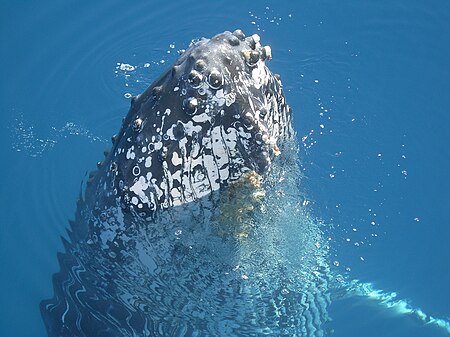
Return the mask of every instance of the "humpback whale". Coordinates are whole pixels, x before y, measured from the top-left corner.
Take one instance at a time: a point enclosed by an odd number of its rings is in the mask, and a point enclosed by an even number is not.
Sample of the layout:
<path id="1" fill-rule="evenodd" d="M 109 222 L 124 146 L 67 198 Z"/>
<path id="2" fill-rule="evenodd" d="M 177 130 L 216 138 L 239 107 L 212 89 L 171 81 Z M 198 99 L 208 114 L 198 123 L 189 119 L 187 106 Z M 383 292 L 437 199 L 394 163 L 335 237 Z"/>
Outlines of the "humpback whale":
<path id="1" fill-rule="evenodd" d="M 265 64 L 272 58 L 271 47 L 262 45 L 258 35 L 246 36 L 240 29 L 193 42 L 170 68 L 145 91 L 132 99 L 131 107 L 117 135 L 112 137 L 112 147 L 90 175 L 78 203 L 74 221 L 70 221 L 69 240 L 63 239 L 65 252 L 57 254 L 61 270 L 53 276 L 54 297 L 41 303 L 41 312 L 49 336 L 100 336 L 324 336 L 329 301 L 326 257 L 328 248 L 320 227 L 304 210 L 299 187 L 300 170 L 296 137 L 292 125 L 292 111 L 286 101 L 280 76 L 272 73 Z"/>

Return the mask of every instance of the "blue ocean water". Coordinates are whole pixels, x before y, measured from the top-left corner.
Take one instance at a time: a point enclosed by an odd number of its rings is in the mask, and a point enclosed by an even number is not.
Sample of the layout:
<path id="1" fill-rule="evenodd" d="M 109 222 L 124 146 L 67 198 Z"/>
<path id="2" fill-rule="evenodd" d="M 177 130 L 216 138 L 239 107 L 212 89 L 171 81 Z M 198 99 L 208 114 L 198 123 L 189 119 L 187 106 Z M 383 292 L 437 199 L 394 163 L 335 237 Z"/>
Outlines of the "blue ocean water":
<path id="1" fill-rule="evenodd" d="M 1 162 L 0 287 L 1 291 L 0 336 L 46 336 L 39 310 L 39 301 L 52 296 L 52 275 L 59 270 L 56 253 L 63 250 L 61 239 L 74 213 L 83 178 L 103 155 L 129 106 L 129 95 L 138 94 L 164 71 L 189 44 L 191 40 L 238 28 L 249 34 L 258 33 L 264 44 L 271 45 L 274 56 L 269 65 L 272 70 L 281 74 L 289 103 L 294 109 L 295 126 L 302 148 L 300 153 L 305 176 L 302 181 L 309 209 L 324 225 L 332 248 L 330 262 L 336 271 L 399 297 L 429 315 L 447 320 L 450 315 L 450 251 L 448 247 L 450 216 L 450 133 L 450 93 L 450 4 L 443 0 L 429 2 L 415 1 L 295 1 L 240 2 L 236 1 L 179 1 L 171 3 L 159 1 L 5 1 L 0 2 L 1 132 Z M 425 324 L 417 318 L 363 297 L 347 297 L 335 300 L 330 308 L 330 327 L 336 336 L 447 336 L 448 331 L 433 324 Z"/>

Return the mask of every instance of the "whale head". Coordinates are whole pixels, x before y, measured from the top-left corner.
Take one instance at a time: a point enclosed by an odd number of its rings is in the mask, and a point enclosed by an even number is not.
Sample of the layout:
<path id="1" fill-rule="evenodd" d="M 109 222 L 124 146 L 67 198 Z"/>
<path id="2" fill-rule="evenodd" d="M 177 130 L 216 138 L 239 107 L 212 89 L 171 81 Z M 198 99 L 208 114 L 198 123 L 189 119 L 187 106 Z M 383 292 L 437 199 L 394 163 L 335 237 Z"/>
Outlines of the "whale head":
<path id="1" fill-rule="evenodd" d="M 280 138 L 292 137 L 290 109 L 286 102 L 279 76 L 272 74 L 265 64 L 272 56 L 270 47 L 261 45 L 258 34 L 246 37 L 241 30 L 219 34 L 210 39 L 202 39 L 192 44 L 165 73 L 140 95 L 133 98 L 130 110 L 118 135 L 114 137 L 113 148 L 101 165 L 104 172 L 98 175 L 97 195 L 103 194 L 105 198 L 113 199 L 124 208 L 146 217 L 158 210 L 187 203 L 207 195 L 235 181 L 248 172 L 255 172 L 261 176 L 270 170 L 272 159 L 281 152 L 277 144 Z"/>

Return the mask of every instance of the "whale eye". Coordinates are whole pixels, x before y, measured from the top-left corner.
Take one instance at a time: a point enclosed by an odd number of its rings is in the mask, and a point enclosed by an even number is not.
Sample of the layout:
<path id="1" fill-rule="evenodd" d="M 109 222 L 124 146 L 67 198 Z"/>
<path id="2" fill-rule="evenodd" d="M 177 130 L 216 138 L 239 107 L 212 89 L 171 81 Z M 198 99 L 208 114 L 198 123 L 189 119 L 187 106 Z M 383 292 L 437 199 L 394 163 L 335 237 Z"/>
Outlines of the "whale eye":
<path id="1" fill-rule="evenodd" d="M 195 97 L 191 97 L 186 99 L 183 101 L 183 110 L 189 115 L 194 115 L 197 110 L 198 102 L 196 98 Z"/>
<path id="2" fill-rule="evenodd" d="M 209 73 L 208 82 L 209 86 L 214 89 L 219 89 L 223 84 L 223 78 L 222 74 L 218 71 L 216 70 L 212 70 L 210 74 Z"/>
<path id="3" fill-rule="evenodd" d="M 198 88 L 200 85 L 202 81 L 203 77 L 198 71 L 194 70 L 193 70 L 189 73 L 188 77 L 188 81 L 192 86 L 194 88 Z"/>

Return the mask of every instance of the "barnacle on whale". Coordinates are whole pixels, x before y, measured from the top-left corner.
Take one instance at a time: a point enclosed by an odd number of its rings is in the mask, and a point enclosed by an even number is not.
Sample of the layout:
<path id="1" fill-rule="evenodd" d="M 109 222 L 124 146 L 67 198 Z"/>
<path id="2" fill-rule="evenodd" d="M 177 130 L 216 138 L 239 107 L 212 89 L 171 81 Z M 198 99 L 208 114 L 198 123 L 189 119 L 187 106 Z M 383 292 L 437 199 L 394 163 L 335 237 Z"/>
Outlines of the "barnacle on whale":
<path id="1" fill-rule="evenodd" d="M 233 182 L 228 186 L 223 191 L 220 195 L 215 224 L 216 224 L 219 235 L 231 236 L 240 239 L 248 237 L 252 228 L 256 226 L 255 221 L 252 216 L 261 204 L 265 195 L 265 191 L 263 185 L 263 177 L 254 171 L 249 171 L 242 175 L 239 180 Z"/>

